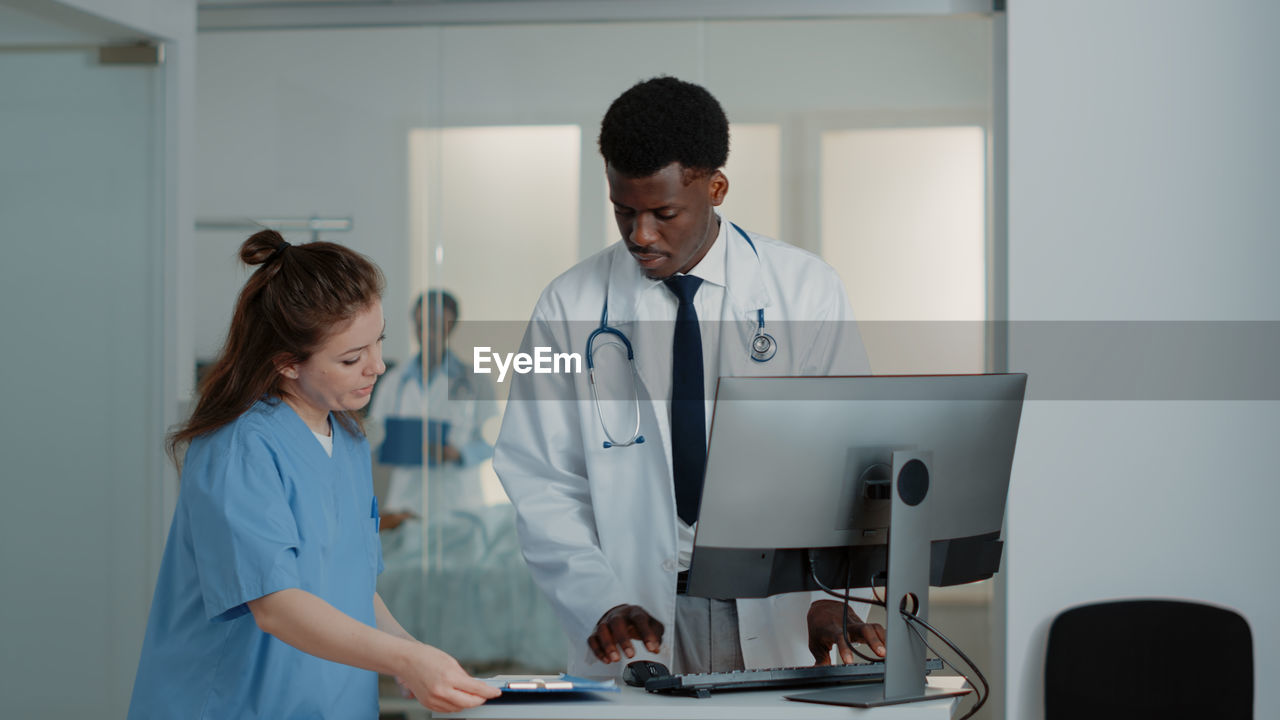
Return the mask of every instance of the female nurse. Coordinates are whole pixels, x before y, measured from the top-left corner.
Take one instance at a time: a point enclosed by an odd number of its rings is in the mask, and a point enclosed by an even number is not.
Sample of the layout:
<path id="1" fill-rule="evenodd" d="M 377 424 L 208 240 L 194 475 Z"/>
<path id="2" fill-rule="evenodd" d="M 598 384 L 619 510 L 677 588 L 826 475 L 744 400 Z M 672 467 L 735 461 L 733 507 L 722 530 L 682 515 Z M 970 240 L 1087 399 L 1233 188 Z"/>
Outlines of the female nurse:
<path id="1" fill-rule="evenodd" d="M 368 403 L 376 379 L 382 372 L 382 274 L 366 257 L 324 241 L 291 247 L 278 233 L 264 229 L 242 244 L 240 258 L 255 270 L 240 293 L 224 347 L 202 386 L 194 414 L 168 440 L 172 458 L 185 448 L 179 498 L 164 553 L 130 705 L 129 718 L 377 718 L 379 672 L 396 676 L 404 689 L 433 711 L 448 712 L 478 705 L 500 692 L 467 674 L 450 655 L 413 639 L 394 619 L 374 589 L 381 568 L 377 504 L 372 491 L 369 448 L 356 413 Z"/>

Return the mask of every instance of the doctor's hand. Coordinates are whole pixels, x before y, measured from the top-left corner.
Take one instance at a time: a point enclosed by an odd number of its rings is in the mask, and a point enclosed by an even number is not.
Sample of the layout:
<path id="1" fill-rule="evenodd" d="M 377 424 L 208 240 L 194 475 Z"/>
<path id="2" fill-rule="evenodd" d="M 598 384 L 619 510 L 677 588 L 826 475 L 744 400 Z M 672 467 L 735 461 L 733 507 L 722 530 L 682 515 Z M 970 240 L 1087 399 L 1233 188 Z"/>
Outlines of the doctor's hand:
<path id="1" fill-rule="evenodd" d="M 433 443 L 429 445 L 429 455 L 437 464 L 456 463 L 461 462 L 461 454 L 457 447 L 446 444 L 442 445 Z"/>
<path id="2" fill-rule="evenodd" d="M 816 600 L 811 606 L 807 614 L 809 638 L 809 648 L 814 657 L 816 666 L 831 665 L 830 651 L 833 644 L 837 647 L 841 661 L 845 664 L 853 663 L 856 657 L 844 636 L 842 624 L 842 603 L 837 600 Z M 850 608 L 848 625 L 849 637 L 856 642 L 866 643 L 877 656 L 883 658 L 885 654 L 885 631 L 883 626 L 873 623 L 864 623 Z"/>
<path id="3" fill-rule="evenodd" d="M 467 674 L 454 658 L 433 646 L 418 643 L 409 659 L 407 668 L 396 677 L 403 694 L 416 699 L 423 705 L 433 712 L 452 712 L 481 705 L 488 699 L 499 697 L 501 691 Z"/>
<path id="4" fill-rule="evenodd" d="M 417 517 L 417 515 L 411 512 L 394 512 L 382 514 L 380 518 L 380 529 L 384 531 L 392 530 L 398 527 L 408 519 Z"/>
<path id="5" fill-rule="evenodd" d="M 641 640 L 648 652 L 657 653 L 660 649 L 664 626 L 640 606 L 624 604 L 610 609 L 601 617 L 587 643 L 591 650 L 599 660 L 607 664 L 622 660 L 618 649 L 630 659 L 636 655 L 632 645 L 632 640 Z"/>

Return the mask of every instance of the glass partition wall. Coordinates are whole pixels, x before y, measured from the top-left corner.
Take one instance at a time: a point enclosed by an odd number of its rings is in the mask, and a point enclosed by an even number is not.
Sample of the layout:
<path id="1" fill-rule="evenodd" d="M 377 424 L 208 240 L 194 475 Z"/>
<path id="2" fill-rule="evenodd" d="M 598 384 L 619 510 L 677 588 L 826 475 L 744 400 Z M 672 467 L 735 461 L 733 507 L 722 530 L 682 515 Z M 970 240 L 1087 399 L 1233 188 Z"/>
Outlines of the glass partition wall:
<path id="1" fill-rule="evenodd" d="M 982 371 L 988 365 L 982 336 L 988 303 L 986 165 L 990 109 L 990 30 L 985 19 L 703 22 L 496 26 L 439 28 L 431 124 L 409 130 L 409 281 L 415 292 L 446 290 L 458 303 L 452 334 L 459 365 L 471 372 L 476 344 L 514 350 L 542 287 L 572 265 L 618 240 L 596 143 L 600 119 L 612 99 L 637 80 L 666 73 L 705 85 L 722 102 L 731 121 L 730 190 L 721 215 L 745 227 L 816 252 L 838 269 L 849 291 L 876 372 Z M 428 464 L 421 472 L 420 521 L 383 534 L 389 567 L 380 584 L 386 601 L 408 627 L 481 671 L 545 671 L 561 668 L 566 649 L 557 622 L 522 565 L 511 511 L 488 459 L 465 472 L 480 492 L 447 489 L 457 471 Z M 490 384 L 498 408 L 482 414 L 481 441 L 491 444 L 497 436 L 505 387 L 491 375 L 471 374 L 472 381 Z M 433 406 L 461 402 L 431 389 L 427 376 L 427 416 L 442 423 L 459 412 Z M 428 310 L 427 325 L 445 318 Z"/>
<path id="2" fill-rule="evenodd" d="M 864 333 L 874 372 L 982 371 L 998 361 L 983 354 L 984 321 L 999 289 L 986 274 L 991 250 L 988 192 L 992 95 L 992 20 L 978 15 L 946 18 L 702 21 L 494 25 L 208 34 L 201 37 L 201 105 L 206 139 L 276 167 L 267 180 L 287 178 L 276 205 L 221 155 L 209 154 L 202 188 L 230 188 L 204 214 L 350 215 L 355 223 L 351 234 L 326 237 L 369 253 L 388 273 L 386 358 L 411 377 L 389 373 L 380 383 L 378 402 L 396 398 L 422 405 L 423 465 L 375 464 L 383 511 L 406 510 L 413 517 L 382 532 L 385 564 L 379 591 L 405 627 L 479 673 L 559 671 L 571 652 L 547 600 L 533 584 L 520 553 L 513 514 L 487 456 L 500 427 L 507 382 L 472 372 L 476 344 L 514 351 L 542 287 L 577 262 L 618 241 L 596 140 L 601 118 L 612 100 L 636 81 L 667 73 L 705 86 L 719 99 L 731 121 L 730 188 L 721 216 L 820 255 L 841 273 Z M 427 351 L 420 354 L 412 317 L 416 297 L 431 290 L 447 291 L 453 302 L 427 301 L 422 312 Z M 252 123 L 229 116 L 222 108 L 250 105 L 261 111 Z M 453 359 L 432 350 L 431 335 L 447 331 Z M 369 432 L 376 453 L 389 428 L 372 421 Z"/>
<path id="3" fill-rule="evenodd" d="M 0 234 L 5 254 L 0 266 L 0 320 L 7 354 L 5 396 L 11 410 L 3 419 L 5 500 L 0 516 L 5 616 L 0 717 L 122 716 L 127 708 L 157 562 L 151 556 L 162 492 L 161 444 L 163 355 L 164 142 L 165 72 L 158 66 L 115 66 L 99 62 L 96 43 L 105 42 L 0 6 Z M 47 34 L 63 44 L 33 45 L 29 37 Z M 76 692 L 67 692 L 67 674 L 76 677 Z"/>

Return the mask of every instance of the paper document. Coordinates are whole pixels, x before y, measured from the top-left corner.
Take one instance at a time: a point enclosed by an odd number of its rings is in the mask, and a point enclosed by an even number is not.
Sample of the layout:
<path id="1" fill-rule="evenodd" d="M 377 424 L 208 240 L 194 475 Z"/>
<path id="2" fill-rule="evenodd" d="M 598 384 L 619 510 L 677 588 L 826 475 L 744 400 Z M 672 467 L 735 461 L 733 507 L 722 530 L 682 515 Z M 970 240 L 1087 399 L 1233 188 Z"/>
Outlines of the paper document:
<path id="1" fill-rule="evenodd" d="M 592 680 L 561 673 L 558 677 L 551 678 L 523 675 L 500 675 L 485 679 L 486 684 L 499 689 L 506 693 L 552 693 L 591 692 L 620 692 L 619 688 L 614 680 Z"/>

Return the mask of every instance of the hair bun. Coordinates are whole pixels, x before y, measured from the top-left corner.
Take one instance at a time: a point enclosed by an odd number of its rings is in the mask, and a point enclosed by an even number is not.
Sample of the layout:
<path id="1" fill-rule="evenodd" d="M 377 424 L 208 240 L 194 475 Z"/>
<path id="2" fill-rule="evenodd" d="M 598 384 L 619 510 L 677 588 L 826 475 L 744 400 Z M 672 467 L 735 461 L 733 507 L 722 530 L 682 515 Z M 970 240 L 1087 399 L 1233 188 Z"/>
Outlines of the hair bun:
<path id="1" fill-rule="evenodd" d="M 267 264 L 290 245 L 277 230 L 264 229 L 249 237 L 242 245 L 240 251 L 240 259 L 247 265 L 253 266 Z"/>

